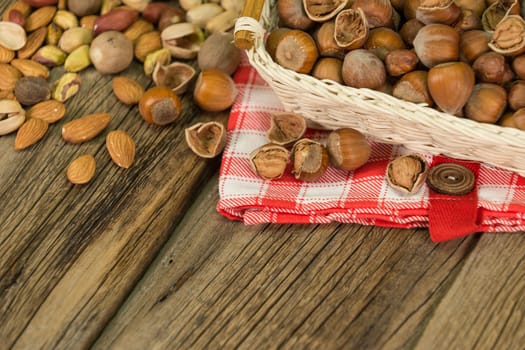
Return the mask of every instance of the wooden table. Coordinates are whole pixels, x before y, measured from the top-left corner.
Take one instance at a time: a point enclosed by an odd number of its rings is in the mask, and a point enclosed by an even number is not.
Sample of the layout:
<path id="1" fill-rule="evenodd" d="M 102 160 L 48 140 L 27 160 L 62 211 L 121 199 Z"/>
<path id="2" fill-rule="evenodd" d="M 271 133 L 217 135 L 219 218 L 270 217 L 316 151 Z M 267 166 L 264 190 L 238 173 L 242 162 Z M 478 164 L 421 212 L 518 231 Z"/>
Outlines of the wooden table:
<path id="1" fill-rule="evenodd" d="M 225 219 L 216 212 L 219 159 L 201 160 L 186 147 L 182 129 L 202 120 L 226 120 L 227 114 L 202 114 L 192 103 L 190 95 L 184 96 L 184 117 L 176 124 L 159 128 L 143 122 L 136 108 L 122 105 L 111 93 L 111 78 L 89 69 L 82 73 L 82 91 L 67 103 L 67 116 L 52 126 L 44 139 L 28 150 L 14 151 L 14 134 L 0 138 L 0 349 L 193 349 L 338 348 L 374 349 L 429 348 L 486 349 L 522 349 L 525 339 L 525 236 L 521 234 L 479 234 L 441 244 L 431 243 L 427 230 L 401 230 L 345 224 L 313 225 L 245 225 Z M 94 140 L 80 145 L 65 144 L 60 135 L 62 124 L 83 115 L 103 111 L 113 115 L 109 128 Z M 130 132 L 137 145 L 136 161 L 129 170 L 120 169 L 112 163 L 104 147 L 104 135 L 115 128 Z M 71 160 L 88 152 L 97 158 L 97 174 L 92 182 L 82 186 L 69 184 L 64 171 Z M 122 74 L 147 86 L 151 84 L 136 63 Z M 54 69 L 54 77 L 60 76 L 60 69 Z"/>

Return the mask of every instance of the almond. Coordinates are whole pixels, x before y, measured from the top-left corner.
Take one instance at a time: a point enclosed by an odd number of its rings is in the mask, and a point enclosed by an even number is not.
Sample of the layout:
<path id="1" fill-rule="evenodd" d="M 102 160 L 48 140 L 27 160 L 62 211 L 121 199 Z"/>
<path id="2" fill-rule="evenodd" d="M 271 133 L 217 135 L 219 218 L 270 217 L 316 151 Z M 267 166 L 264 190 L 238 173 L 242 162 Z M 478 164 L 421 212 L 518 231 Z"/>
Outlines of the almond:
<path id="1" fill-rule="evenodd" d="M 48 123 L 41 119 L 29 119 L 20 126 L 17 132 L 15 140 L 15 150 L 21 150 L 26 148 L 34 144 L 44 137 L 48 129 Z"/>
<path id="2" fill-rule="evenodd" d="M 154 28 L 153 24 L 143 19 L 139 19 L 133 23 L 124 33 L 128 39 L 129 39 L 134 42 L 142 35 L 146 33 L 150 32 L 154 30 Z"/>
<path id="3" fill-rule="evenodd" d="M 135 144 L 132 138 L 126 132 L 119 130 L 116 130 L 109 132 L 106 138 L 106 147 L 110 156 L 114 162 L 120 167 L 125 168 L 129 168 L 132 164 L 134 160 L 135 154 Z"/>
<path id="4" fill-rule="evenodd" d="M 16 83 L 22 75 L 20 71 L 14 67 L 9 64 L 4 63 L 0 63 L 0 90 L 14 90 Z"/>
<path id="5" fill-rule="evenodd" d="M 153 31 L 141 35 L 135 42 L 134 55 L 140 62 L 144 62 L 147 55 L 162 48 L 162 45 L 160 33 L 157 31 Z"/>
<path id="6" fill-rule="evenodd" d="M 31 10 L 31 6 L 25 2 L 20 0 L 14 2 L 10 5 L 9 5 L 5 11 L 2 16 L 2 20 L 4 21 L 8 21 L 9 19 L 10 13 L 12 10 L 16 10 L 20 12 L 26 17 L 30 14 Z"/>
<path id="7" fill-rule="evenodd" d="M 9 63 L 15 56 L 15 51 L 4 47 L 0 45 L 0 63 Z"/>
<path id="8" fill-rule="evenodd" d="M 33 118 L 40 119 L 44 120 L 50 124 L 56 122 L 60 120 L 64 117 L 66 110 L 65 105 L 61 102 L 54 100 L 47 100 L 38 103 L 34 105 L 29 109 L 27 110 L 26 115 L 29 118 Z"/>
<path id="9" fill-rule="evenodd" d="M 64 124 L 62 130 L 62 136 L 65 141 L 76 144 L 88 141 L 92 139 L 102 132 L 108 125 L 111 119 L 110 115 L 106 113 L 97 113 L 93 114 L 87 115 Z"/>
<path id="10" fill-rule="evenodd" d="M 137 104 L 144 93 L 144 88 L 137 82 L 133 80 L 126 77 L 115 77 L 112 83 L 113 91 L 118 100 L 127 105 Z"/>
<path id="11" fill-rule="evenodd" d="M 20 49 L 17 53 L 19 58 L 23 59 L 31 57 L 43 44 L 46 38 L 47 32 L 46 27 L 41 27 L 31 33 L 27 36 L 27 40 L 25 46 Z"/>
<path id="12" fill-rule="evenodd" d="M 18 69 L 24 76 L 43 77 L 41 78 L 47 79 L 49 76 L 49 69 L 45 66 L 40 63 L 33 60 L 27 59 L 14 59 L 11 61 L 11 65 Z"/>
<path id="13" fill-rule="evenodd" d="M 85 184 L 89 182 L 94 177 L 96 169 L 96 161 L 94 157 L 90 154 L 86 154 L 78 157 L 71 162 L 68 167 L 66 173 L 68 179 L 71 183 L 76 184 Z"/>
<path id="14" fill-rule="evenodd" d="M 31 32 L 39 28 L 47 26 L 53 19 L 56 13 L 57 9 L 55 6 L 44 6 L 39 8 L 33 12 L 28 16 L 26 20 L 26 24 L 25 28 L 27 32 Z"/>

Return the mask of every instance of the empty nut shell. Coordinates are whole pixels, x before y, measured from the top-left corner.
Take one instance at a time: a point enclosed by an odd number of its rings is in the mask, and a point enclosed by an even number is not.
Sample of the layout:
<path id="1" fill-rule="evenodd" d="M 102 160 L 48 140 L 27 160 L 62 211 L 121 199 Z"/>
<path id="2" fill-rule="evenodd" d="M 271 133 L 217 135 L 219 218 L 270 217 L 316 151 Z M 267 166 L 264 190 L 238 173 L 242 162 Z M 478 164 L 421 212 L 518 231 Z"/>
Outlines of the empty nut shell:
<path id="1" fill-rule="evenodd" d="M 316 141 L 305 138 L 296 142 L 293 147 L 291 156 L 293 168 L 292 171 L 296 179 L 310 182 L 311 181 L 315 181 L 321 177 L 328 167 L 329 161 L 329 156 L 326 147 L 322 144 Z"/>
<path id="2" fill-rule="evenodd" d="M 388 183 L 391 187 L 404 193 L 412 194 L 417 192 L 425 182 L 429 167 L 425 159 L 421 156 L 417 154 L 408 154 L 396 158 L 388 163 L 386 178 Z"/>
<path id="3" fill-rule="evenodd" d="M 222 152 L 226 144 L 227 136 L 226 130 L 223 124 L 213 121 L 205 123 L 198 123 L 190 127 L 185 129 L 185 136 L 186 142 L 192 151 L 199 156 L 205 158 L 214 158 Z"/>
<path id="4" fill-rule="evenodd" d="M 269 180 L 281 178 L 285 172 L 290 156 L 289 152 L 285 147 L 271 143 L 260 146 L 250 153 L 250 164 L 254 172 L 259 176 L 266 180 Z"/>
<path id="5" fill-rule="evenodd" d="M 298 114 L 290 112 L 276 112 L 271 115 L 271 125 L 266 134 L 267 139 L 272 143 L 285 146 L 289 145 L 298 140 L 303 136 L 307 128 L 306 121 L 304 117 Z"/>

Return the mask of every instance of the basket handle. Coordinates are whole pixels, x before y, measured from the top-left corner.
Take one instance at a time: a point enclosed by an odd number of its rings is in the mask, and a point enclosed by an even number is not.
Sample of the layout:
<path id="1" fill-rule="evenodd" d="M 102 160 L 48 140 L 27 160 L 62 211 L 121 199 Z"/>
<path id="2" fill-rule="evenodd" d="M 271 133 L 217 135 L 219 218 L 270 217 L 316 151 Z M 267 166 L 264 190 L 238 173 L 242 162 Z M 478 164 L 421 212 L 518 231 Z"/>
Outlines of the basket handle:
<path id="1" fill-rule="evenodd" d="M 258 21 L 260 19 L 265 0 L 246 0 L 241 16 L 246 17 L 250 17 Z M 254 40 L 253 33 L 248 30 L 242 29 L 234 32 L 234 43 L 238 48 L 248 50 L 252 48 L 254 44 Z"/>

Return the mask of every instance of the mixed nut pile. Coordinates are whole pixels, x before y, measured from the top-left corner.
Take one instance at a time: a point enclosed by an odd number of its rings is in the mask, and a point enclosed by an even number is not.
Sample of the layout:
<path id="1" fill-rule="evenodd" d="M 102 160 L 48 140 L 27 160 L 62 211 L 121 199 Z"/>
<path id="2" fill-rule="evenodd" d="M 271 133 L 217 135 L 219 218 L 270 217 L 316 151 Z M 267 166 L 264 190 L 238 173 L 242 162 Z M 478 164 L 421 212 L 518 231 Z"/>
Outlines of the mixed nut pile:
<path id="1" fill-rule="evenodd" d="M 278 0 L 280 26 L 271 32 L 266 43 L 267 51 L 277 63 L 296 72 L 310 74 L 320 79 L 329 79 L 348 86 L 382 91 L 402 100 L 427 105 L 450 114 L 485 123 L 496 123 L 525 130 L 525 21 L 521 15 L 525 11 L 518 0 L 352 0 Z"/>
<path id="2" fill-rule="evenodd" d="M 238 94 L 231 76 L 240 62 L 240 50 L 234 46 L 231 30 L 244 5 L 244 0 L 223 0 L 219 2 L 204 2 L 200 0 L 188 0 L 172 3 L 147 0 L 17 0 L 3 12 L 0 25 L 0 136 L 16 132 L 15 149 L 20 150 L 31 146 L 43 138 L 51 124 L 60 121 L 66 114 L 66 101 L 75 96 L 79 90 L 81 82 L 81 71 L 93 66 L 100 74 L 112 75 L 113 92 L 119 101 L 130 106 L 137 105 L 140 114 L 146 122 L 158 125 L 167 125 L 179 119 L 181 112 L 181 95 L 193 88 L 193 101 L 204 111 L 215 112 L 227 110 Z M 213 122 L 194 124 L 185 130 L 187 145 L 201 157 L 213 157 L 221 153 L 226 141 L 226 132 L 222 123 Z M 102 111 L 70 120 L 61 127 L 64 141 L 75 144 L 92 140 L 109 126 L 111 115 Z M 106 148 L 114 163 L 127 169 L 133 164 L 135 153 L 135 142 L 124 130 L 112 130 L 106 136 Z M 89 182 L 95 174 L 96 164 L 93 155 L 83 155 L 72 161 L 66 172 L 71 183 L 80 184 Z M 120 74 L 130 66 L 134 60 L 143 64 L 144 74 L 152 78 L 155 86 L 146 90 L 139 83 Z M 61 65 L 66 72 L 54 81 L 50 81 L 50 70 Z"/>

